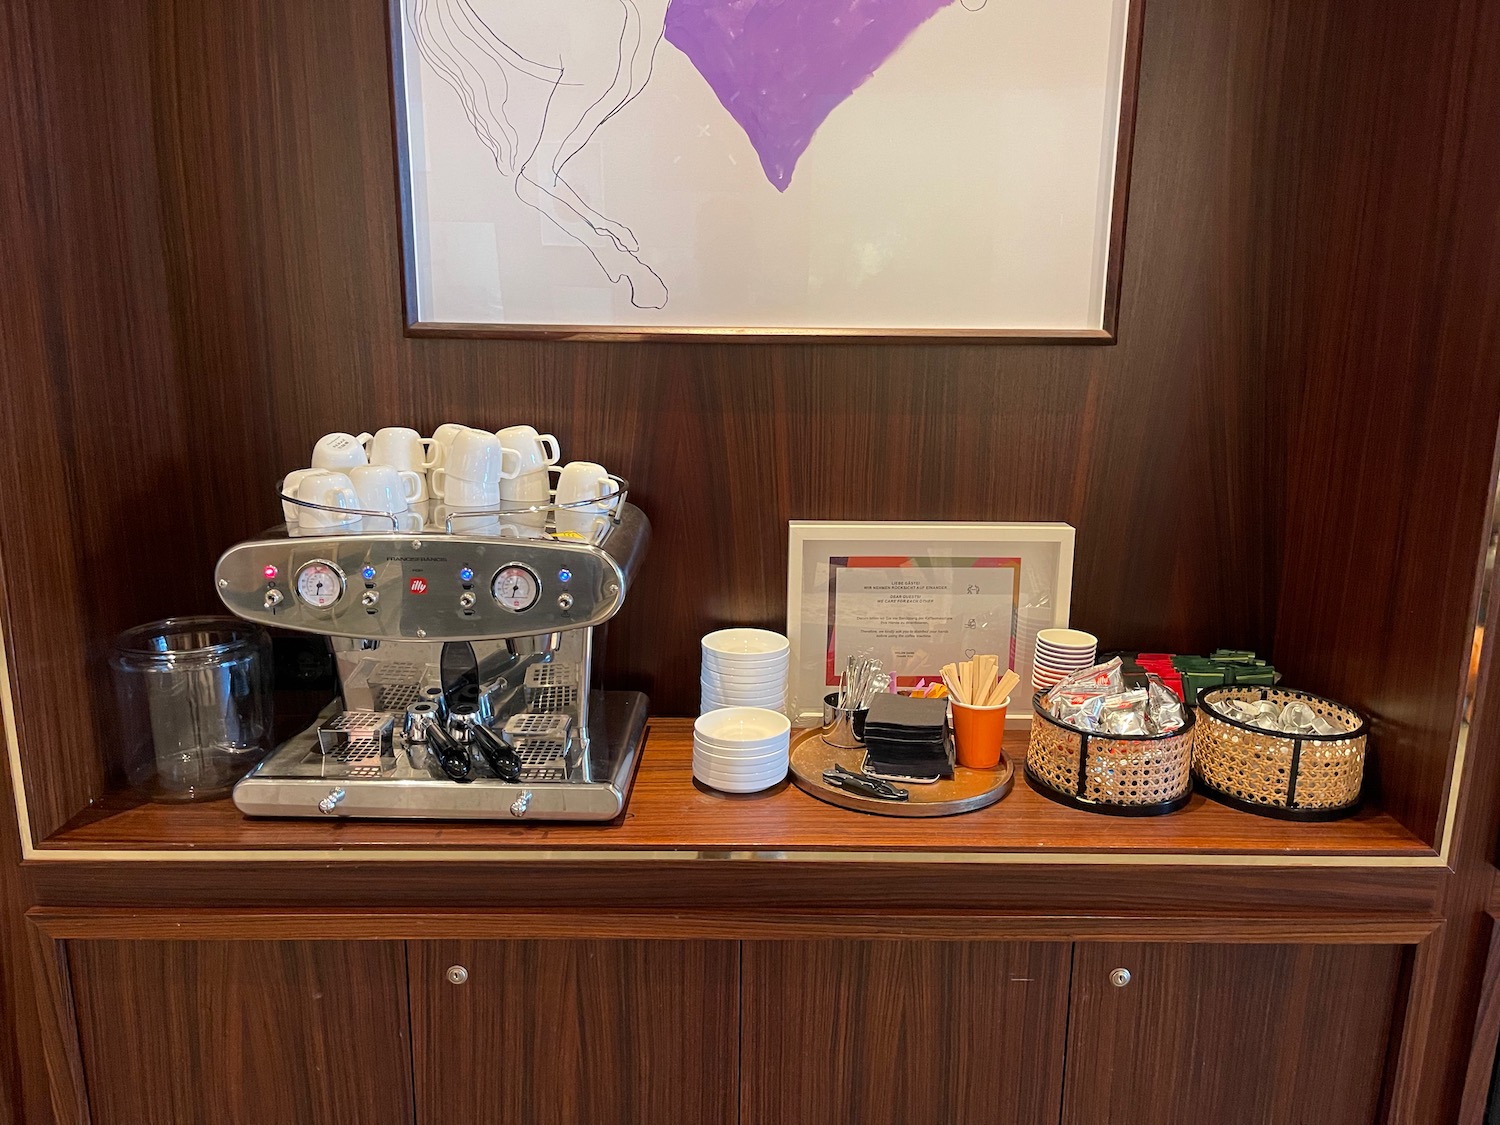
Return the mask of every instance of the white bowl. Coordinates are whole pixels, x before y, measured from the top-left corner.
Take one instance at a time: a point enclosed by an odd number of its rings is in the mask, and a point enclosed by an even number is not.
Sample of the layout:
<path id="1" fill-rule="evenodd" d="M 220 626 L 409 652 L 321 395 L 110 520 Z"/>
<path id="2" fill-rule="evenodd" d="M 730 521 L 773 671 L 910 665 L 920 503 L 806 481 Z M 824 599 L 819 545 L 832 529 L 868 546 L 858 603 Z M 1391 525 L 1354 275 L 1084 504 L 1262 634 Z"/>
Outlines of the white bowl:
<path id="1" fill-rule="evenodd" d="M 772 656 L 785 659 L 789 651 L 789 639 L 783 635 L 765 630 L 750 628 L 731 628 L 710 633 L 702 638 L 701 643 L 704 652 L 731 656 Z"/>
<path id="2" fill-rule="evenodd" d="M 765 760 L 741 763 L 724 761 L 694 754 L 694 769 L 711 774 L 739 779 L 761 776 L 770 773 L 785 773 L 788 767 L 789 759 L 787 754 L 783 753 Z"/>
<path id="3" fill-rule="evenodd" d="M 761 689 L 717 689 L 701 684 L 700 695 L 722 702 L 741 701 L 744 706 L 759 706 L 773 703 L 772 710 L 776 709 L 785 698 L 786 690 L 784 686 L 777 686 Z"/>
<path id="4" fill-rule="evenodd" d="M 736 778 L 728 777 L 716 772 L 702 771 L 695 767 L 694 776 L 699 782 L 710 788 L 724 792 L 735 793 L 750 793 L 763 791 L 780 783 L 786 776 L 786 770 L 775 773 L 770 772 L 758 776 L 746 778 Z"/>
<path id="5" fill-rule="evenodd" d="M 749 700 L 741 698 L 724 698 L 705 693 L 700 698 L 700 707 L 710 710 L 745 709 L 763 710 L 782 714 L 785 709 L 785 698 L 781 696 Z M 724 742 L 720 740 L 713 740 L 728 747 L 733 747 L 743 744 L 738 742 Z"/>
<path id="6" fill-rule="evenodd" d="M 700 676 L 700 685 L 716 689 L 761 690 L 773 689 L 780 690 L 784 688 L 787 681 L 785 675 L 757 678 L 737 678 L 721 677 L 706 673 Z"/>
<path id="7" fill-rule="evenodd" d="M 789 735 L 791 723 L 785 715 L 769 709 L 746 707 L 734 707 L 714 712 L 712 716 L 702 716 L 695 722 L 694 733 L 726 745 L 756 744 L 769 738 Z"/>
<path id="8" fill-rule="evenodd" d="M 786 693 L 786 684 L 780 681 L 765 684 L 753 685 L 720 685 L 700 680 L 700 688 L 703 693 L 712 695 L 725 699 L 735 697 L 753 696 L 758 697 L 780 697 Z"/>
<path id="9" fill-rule="evenodd" d="M 759 745 L 733 748 L 695 738 L 694 747 L 695 754 L 701 754 L 706 757 L 730 763 L 749 763 L 769 759 L 775 756 L 786 757 L 789 747 L 789 738 L 776 738 Z"/>
<path id="10" fill-rule="evenodd" d="M 722 676 L 734 678 L 748 678 L 785 677 L 789 672 L 789 665 L 786 661 L 744 664 L 717 662 L 704 660 L 700 667 L 700 676 Z"/>

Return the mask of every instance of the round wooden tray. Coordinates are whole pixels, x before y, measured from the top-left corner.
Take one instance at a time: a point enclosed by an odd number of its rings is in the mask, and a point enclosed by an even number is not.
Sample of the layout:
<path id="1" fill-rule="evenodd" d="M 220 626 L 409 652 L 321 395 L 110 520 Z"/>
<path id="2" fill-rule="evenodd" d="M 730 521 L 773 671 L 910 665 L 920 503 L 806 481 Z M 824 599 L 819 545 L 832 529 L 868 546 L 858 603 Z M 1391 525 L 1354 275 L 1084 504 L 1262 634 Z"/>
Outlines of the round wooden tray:
<path id="1" fill-rule="evenodd" d="M 795 784 L 804 791 L 830 804 L 857 811 L 896 817 L 941 817 L 971 812 L 997 802 L 1009 793 L 1013 785 L 1014 769 L 1004 754 L 995 769 L 979 770 L 956 766 L 954 778 L 940 780 L 931 784 L 895 784 L 910 791 L 907 801 L 882 801 L 829 786 L 822 781 L 822 773 L 836 763 L 853 772 L 861 772 L 865 749 L 842 749 L 828 746 L 821 738 L 822 730 L 816 728 L 802 733 L 793 740 L 790 752 L 790 773 Z"/>

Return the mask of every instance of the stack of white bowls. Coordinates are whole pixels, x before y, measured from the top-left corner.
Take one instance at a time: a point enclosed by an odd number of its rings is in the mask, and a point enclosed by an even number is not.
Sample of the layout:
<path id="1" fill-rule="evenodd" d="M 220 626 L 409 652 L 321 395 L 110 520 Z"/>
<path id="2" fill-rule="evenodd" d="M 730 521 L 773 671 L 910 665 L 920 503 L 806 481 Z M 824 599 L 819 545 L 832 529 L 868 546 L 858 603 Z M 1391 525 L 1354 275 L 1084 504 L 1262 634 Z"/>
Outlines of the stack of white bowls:
<path id="1" fill-rule="evenodd" d="M 766 708 L 776 711 L 784 710 L 789 662 L 789 641 L 785 636 L 764 630 L 747 628 L 733 628 L 710 633 L 702 639 L 701 694 L 701 714 L 728 707 Z"/>
<path id="2" fill-rule="evenodd" d="M 1041 629 L 1036 635 L 1033 669 L 1033 687 L 1038 691 L 1046 691 L 1074 673 L 1094 665 L 1097 651 L 1097 637 L 1079 630 L 1061 628 Z"/>
<path id="3" fill-rule="evenodd" d="M 764 790 L 780 782 L 787 775 L 791 724 L 786 716 L 776 711 L 749 707 L 729 707 L 704 714 L 695 721 L 693 769 L 694 778 L 703 785 L 723 792 L 748 793 Z"/>

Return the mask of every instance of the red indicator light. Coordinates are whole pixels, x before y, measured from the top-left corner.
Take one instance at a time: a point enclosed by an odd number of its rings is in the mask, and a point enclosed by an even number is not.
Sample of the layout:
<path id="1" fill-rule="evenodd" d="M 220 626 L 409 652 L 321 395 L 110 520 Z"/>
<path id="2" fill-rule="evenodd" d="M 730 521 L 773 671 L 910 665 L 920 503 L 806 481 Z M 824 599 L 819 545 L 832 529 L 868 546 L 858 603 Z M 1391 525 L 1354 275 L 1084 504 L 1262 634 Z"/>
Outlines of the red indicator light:
<path id="1" fill-rule="evenodd" d="M 278 577 L 279 571 L 275 565 L 266 565 L 263 570 L 264 577 L 269 581 L 273 581 Z"/>
<path id="2" fill-rule="evenodd" d="M 426 579 L 421 577 L 412 577 L 409 582 L 409 589 L 411 594 L 418 595 L 425 594 L 428 590 L 428 584 Z"/>

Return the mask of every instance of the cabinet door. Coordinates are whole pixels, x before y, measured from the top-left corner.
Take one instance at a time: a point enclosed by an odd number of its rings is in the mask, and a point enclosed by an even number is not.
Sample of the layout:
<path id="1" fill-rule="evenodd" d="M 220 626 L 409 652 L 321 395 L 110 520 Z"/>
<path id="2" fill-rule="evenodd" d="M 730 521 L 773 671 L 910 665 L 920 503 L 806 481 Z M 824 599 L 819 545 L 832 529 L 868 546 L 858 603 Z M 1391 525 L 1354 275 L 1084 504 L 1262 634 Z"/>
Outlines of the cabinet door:
<path id="1" fill-rule="evenodd" d="M 899 941 L 824 941 L 816 942 L 747 942 L 744 947 L 743 1125 L 1054 1125 L 1061 1094 L 1070 948 L 1067 944 Z"/>
<path id="2" fill-rule="evenodd" d="M 548 941 L 416 942 L 409 944 L 418 1125 L 728 1125 L 734 1120 L 739 1023 L 737 943 L 698 941 L 552 940 Z"/>
<path id="3" fill-rule="evenodd" d="M 411 1110 L 404 951 L 402 943 L 73 941 L 66 947 L 93 1125 L 388 1125 L 409 1125 Z"/>
<path id="4" fill-rule="evenodd" d="M 1399 946 L 1226 945 L 1081 943 L 1076 946 L 1064 1114 L 1064 1125 L 1368 1125 L 1375 1119 L 1400 964 Z M 1129 983 L 1118 984 L 1110 977 L 1118 969 L 1129 971 Z"/>

